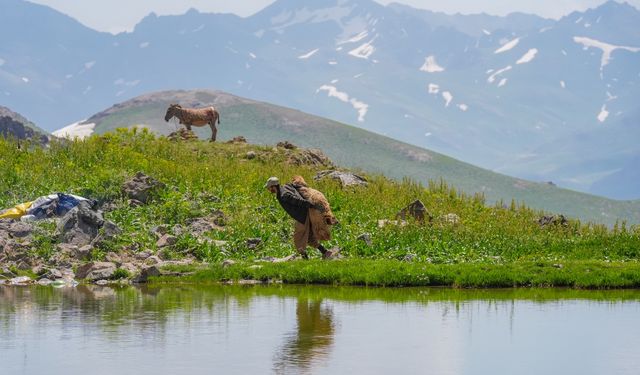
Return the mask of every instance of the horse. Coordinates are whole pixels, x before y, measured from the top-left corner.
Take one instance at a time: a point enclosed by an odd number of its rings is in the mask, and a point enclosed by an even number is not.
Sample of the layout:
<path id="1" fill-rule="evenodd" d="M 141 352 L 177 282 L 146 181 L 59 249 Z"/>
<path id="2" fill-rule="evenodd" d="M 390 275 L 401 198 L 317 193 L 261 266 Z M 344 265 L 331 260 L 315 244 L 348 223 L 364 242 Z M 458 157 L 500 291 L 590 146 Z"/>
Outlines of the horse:
<path id="1" fill-rule="evenodd" d="M 175 116 L 179 119 L 180 123 L 186 126 L 187 130 L 191 130 L 191 126 L 201 127 L 202 126 L 209 125 L 212 131 L 211 142 L 215 142 L 217 133 L 216 122 L 220 125 L 220 116 L 218 111 L 214 107 L 200 108 L 197 109 L 193 108 L 184 108 L 177 104 L 171 104 L 166 112 L 165 121 L 168 121 Z"/>

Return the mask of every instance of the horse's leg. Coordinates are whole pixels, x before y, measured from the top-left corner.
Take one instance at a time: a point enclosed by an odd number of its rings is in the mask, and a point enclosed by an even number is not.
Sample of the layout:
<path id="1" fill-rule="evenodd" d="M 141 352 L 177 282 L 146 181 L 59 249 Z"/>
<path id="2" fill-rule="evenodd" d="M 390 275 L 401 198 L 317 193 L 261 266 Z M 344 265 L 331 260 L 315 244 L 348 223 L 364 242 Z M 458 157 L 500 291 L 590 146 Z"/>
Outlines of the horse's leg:
<path id="1" fill-rule="evenodd" d="M 191 124 L 185 124 L 187 130 L 189 131 L 193 130 L 191 128 Z"/>
<path id="2" fill-rule="evenodd" d="M 211 140 L 209 141 L 214 142 L 216 141 L 217 133 L 217 127 L 215 126 L 215 122 L 210 122 L 209 124 L 211 128 L 212 132 Z"/>

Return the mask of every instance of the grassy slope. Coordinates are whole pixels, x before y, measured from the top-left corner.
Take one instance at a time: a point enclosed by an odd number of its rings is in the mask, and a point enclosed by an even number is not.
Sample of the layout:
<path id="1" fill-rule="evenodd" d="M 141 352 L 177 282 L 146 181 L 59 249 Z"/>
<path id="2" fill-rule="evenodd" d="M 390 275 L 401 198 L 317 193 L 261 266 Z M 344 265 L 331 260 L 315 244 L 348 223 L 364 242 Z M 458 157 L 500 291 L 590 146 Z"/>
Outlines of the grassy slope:
<path id="1" fill-rule="evenodd" d="M 159 251 L 167 258 L 180 258 L 188 254 L 217 265 L 228 257 L 239 263 L 227 270 L 216 265 L 193 276 L 194 280 L 243 278 L 280 279 L 289 282 L 332 283 L 370 285 L 536 286 L 609 287 L 640 287 L 640 227 L 608 229 L 604 227 L 571 222 L 569 226 L 540 228 L 536 223 L 539 213 L 524 207 L 487 207 L 482 200 L 462 195 L 442 184 L 433 184 L 427 188 L 409 181 L 399 183 L 375 176 L 366 188 L 343 189 L 333 181 L 312 182 L 327 195 L 341 224 L 334 228 L 334 238 L 327 246 L 339 245 L 348 259 L 340 262 L 296 262 L 251 268 L 254 260 L 267 256 L 280 257 L 293 253 L 290 236 L 292 223 L 271 195 L 264 191 L 263 183 L 272 174 L 287 180 L 297 173 L 311 181 L 317 170 L 310 167 L 295 167 L 286 163 L 288 150 L 265 147 L 202 142 L 174 143 L 148 135 L 119 132 L 81 142 L 52 144 L 50 148 L 16 152 L 14 145 L 0 139 L 0 180 L 7 184 L 0 189 L 0 206 L 4 207 L 55 191 L 63 191 L 112 202 L 116 209 L 105 214 L 124 230 L 118 239 L 94 251 L 93 259 L 100 259 L 109 251 Z M 223 248 L 209 242 L 202 242 L 187 232 L 179 235 L 176 246 L 159 250 L 150 229 L 158 225 L 184 225 L 191 218 L 205 216 L 218 208 L 227 214 L 225 229 L 206 233 L 210 239 L 229 241 Z M 119 190 L 123 181 L 140 169 L 168 185 L 150 205 L 130 208 Z M 399 209 L 417 198 L 423 201 L 436 220 L 428 226 L 411 223 L 405 227 L 377 228 L 377 219 L 393 218 Z M 36 252 L 46 258 L 56 250 L 50 224 L 43 223 L 42 233 L 35 242 Z M 452 226 L 439 218 L 449 213 L 460 216 L 460 223 Z M 258 248 L 250 250 L 245 241 L 256 236 L 264 240 Z M 372 246 L 357 239 L 362 233 L 371 233 Z M 250 149 L 259 155 L 253 160 L 244 159 Z M 411 257 L 411 263 L 402 260 Z"/>
<path id="2" fill-rule="evenodd" d="M 176 122 L 165 123 L 163 119 L 167 104 L 177 102 L 190 106 L 215 105 L 222 112 L 222 123 L 219 128 L 218 138 L 225 140 L 238 135 L 244 135 L 252 144 L 273 144 L 285 139 L 302 146 L 320 148 L 338 164 L 398 179 L 406 177 L 425 183 L 431 180 L 445 179 L 449 184 L 470 194 L 482 192 L 490 204 L 501 200 L 508 204 L 513 199 L 535 208 L 579 218 L 585 220 L 613 225 L 617 218 L 632 223 L 640 223 L 640 202 L 622 202 L 554 187 L 547 184 L 525 181 L 488 171 L 434 152 L 413 146 L 357 128 L 289 109 L 240 98 L 219 92 L 203 91 L 170 91 L 146 95 L 110 109 L 87 121 L 97 123 L 96 132 L 101 133 L 136 124 L 143 124 L 164 135 L 177 128 Z M 204 140 L 211 135 L 208 127 L 196 131 Z"/>

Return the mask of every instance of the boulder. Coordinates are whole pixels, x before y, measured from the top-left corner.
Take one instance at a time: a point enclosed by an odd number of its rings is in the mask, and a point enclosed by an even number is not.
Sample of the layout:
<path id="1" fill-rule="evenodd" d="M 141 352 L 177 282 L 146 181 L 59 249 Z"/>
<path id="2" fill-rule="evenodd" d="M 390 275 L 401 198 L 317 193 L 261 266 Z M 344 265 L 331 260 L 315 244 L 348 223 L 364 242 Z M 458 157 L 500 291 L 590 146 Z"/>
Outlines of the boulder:
<path id="1" fill-rule="evenodd" d="M 251 160 L 256 158 L 257 156 L 256 152 L 254 151 L 250 151 L 246 153 L 246 159 Z"/>
<path id="2" fill-rule="evenodd" d="M 333 167 L 333 163 L 321 150 L 315 149 L 300 149 L 302 150 L 290 151 L 286 151 L 290 153 L 286 162 L 291 165 L 301 166 L 303 165 L 321 167 L 326 167 L 330 168 Z"/>
<path id="3" fill-rule="evenodd" d="M 98 280 L 107 279 L 111 278 L 117 269 L 116 264 L 109 262 L 89 262 L 84 265 L 80 266 L 77 271 L 76 275 L 79 279 Z"/>
<path id="4" fill-rule="evenodd" d="M 290 150 L 294 150 L 298 148 L 298 147 L 287 140 L 276 143 L 278 148 L 279 147 L 284 148 Z"/>
<path id="5" fill-rule="evenodd" d="M 243 136 L 237 136 L 226 142 L 228 144 L 246 144 L 247 142 L 246 138 Z"/>
<path id="6" fill-rule="evenodd" d="M 139 171 L 134 177 L 127 181 L 122 186 L 122 193 L 129 198 L 146 204 L 158 190 L 163 189 L 166 185 L 151 177 L 146 175 Z"/>
<path id="7" fill-rule="evenodd" d="M 236 262 L 234 260 L 230 259 L 227 259 L 222 262 L 222 266 L 223 268 L 227 268 L 235 264 Z"/>
<path id="8" fill-rule="evenodd" d="M 420 200 L 416 200 L 397 213 L 396 218 L 402 220 L 406 220 L 409 216 L 413 217 L 416 221 L 424 223 L 426 219 L 429 223 L 433 218 L 427 210 L 425 206 Z"/>
<path id="9" fill-rule="evenodd" d="M 357 237 L 357 240 L 362 241 L 368 246 L 372 246 L 373 244 L 373 242 L 369 233 L 364 233 Z"/>
<path id="10" fill-rule="evenodd" d="M 143 268 L 140 273 L 140 274 L 134 281 L 138 283 L 143 283 L 147 282 L 149 277 L 154 277 L 162 275 L 160 269 L 156 266 L 154 265 Z"/>
<path id="11" fill-rule="evenodd" d="M 31 224 L 23 222 L 9 221 L 0 220 L 0 237 L 21 238 L 27 237 L 33 232 L 33 227 Z"/>
<path id="12" fill-rule="evenodd" d="M 160 248 L 171 246 L 177 243 L 177 237 L 168 234 L 164 234 L 157 242 L 156 245 L 159 249 Z"/>
<path id="13" fill-rule="evenodd" d="M 348 172 L 344 172 L 333 170 L 327 170 L 318 172 L 314 178 L 314 180 L 319 180 L 325 178 L 330 178 L 339 181 L 343 187 L 356 186 L 365 186 L 368 184 L 367 180 L 363 177 Z"/>
<path id="14" fill-rule="evenodd" d="M 167 137 L 169 140 L 174 141 L 182 141 L 197 140 L 198 138 L 196 134 L 191 130 L 182 127 L 177 130 L 177 131 L 170 133 Z"/>
<path id="15" fill-rule="evenodd" d="M 538 224 L 542 227 L 544 227 L 550 225 L 563 226 L 567 226 L 569 223 L 567 219 L 564 215 L 546 215 L 542 217 L 538 220 Z"/>
<path id="16" fill-rule="evenodd" d="M 57 226 L 57 232 L 63 243 L 71 244 L 79 246 L 83 246 L 91 244 L 93 240 L 97 237 L 100 229 L 105 223 L 101 213 L 93 210 L 88 202 L 82 201 L 65 215 L 60 221 Z"/>
<path id="17" fill-rule="evenodd" d="M 262 239 L 260 238 L 250 238 L 246 240 L 246 242 L 247 248 L 252 250 L 256 248 L 262 243 Z"/>

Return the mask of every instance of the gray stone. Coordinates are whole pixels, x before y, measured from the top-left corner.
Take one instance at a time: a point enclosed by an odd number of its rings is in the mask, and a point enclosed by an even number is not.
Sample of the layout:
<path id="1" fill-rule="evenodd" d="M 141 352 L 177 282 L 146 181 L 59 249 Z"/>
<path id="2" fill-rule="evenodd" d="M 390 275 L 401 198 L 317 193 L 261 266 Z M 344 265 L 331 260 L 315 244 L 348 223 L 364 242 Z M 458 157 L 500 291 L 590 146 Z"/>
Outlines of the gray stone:
<path id="1" fill-rule="evenodd" d="M 75 252 L 75 258 L 79 260 L 87 260 L 91 258 L 92 252 L 94 248 L 92 245 L 84 245 L 86 246 L 79 247 Z"/>
<path id="2" fill-rule="evenodd" d="M 150 265 L 154 265 L 162 263 L 162 260 L 157 256 L 154 255 L 149 257 L 143 262 L 146 264 Z"/>
<path id="3" fill-rule="evenodd" d="M 61 238 L 62 242 L 79 246 L 84 246 L 90 244 L 98 235 L 100 229 L 105 223 L 101 213 L 93 210 L 88 202 L 82 201 L 65 215 L 60 221 L 57 226 L 57 233 Z"/>
<path id="4" fill-rule="evenodd" d="M 122 189 L 123 194 L 129 198 L 145 203 L 149 201 L 153 194 L 155 193 L 160 189 L 164 188 L 166 185 L 151 177 L 141 172 L 137 172 L 135 176 L 123 184 Z"/>
<path id="5" fill-rule="evenodd" d="M 9 235 L 7 236 L 13 238 L 23 238 L 29 236 L 33 230 L 33 225 L 23 222 L 9 221 L 11 222 L 4 221 L 0 221 L 0 232 L 4 232 Z"/>
<path id="6" fill-rule="evenodd" d="M 76 276 L 81 279 L 96 280 L 107 279 L 112 277 L 117 268 L 115 264 L 110 262 L 90 262 L 78 268 Z"/>
<path id="7" fill-rule="evenodd" d="M 246 240 L 246 242 L 247 248 L 252 250 L 256 248 L 262 243 L 262 239 L 260 238 L 250 238 Z"/>
<path id="8" fill-rule="evenodd" d="M 236 263 L 235 261 L 230 259 L 227 259 L 222 262 L 222 266 L 223 268 L 227 268 L 235 264 Z"/>
<path id="9" fill-rule="evenodd" d="M 149 277 L 156 277 L 161 275 L 161 271 L 160 270 L 157 266 L 153 265 L 153 266 L 146 267 L 142 269 L 140 275 L 134 280 L 139 283 L 143 283 L 148 281 Z"/>
<path id="10" fill-rule="evenodd" d="M 357 237 L 357 240 L 363 241 L 368 246 L 372 246 L 373 244 L 373 242 L 369 233 L 364 233 Z"/>
<path id="11" fill-rule="evenodd" d="M 135 264 L 131 263 L 123 263 L 120 268 L 126 270 L 129 274 L 130 275 L 134 275 L 138 274 L 140 270 Z"/>
<path id="12" fill-rule="evenodd" d="M 159 238 L 168 233 L 168 226 L 164 224 L 160 225 L 158 225 L 151 228 L 150 232 L 158 238 Z"/>
<path id="13" fill-rule="evenodd" d="M 165 234 L 157 241 L 156 246 L 159 248 L 161 248 L 174 245 L 177 241 L 177 237 L 167 234 Z"/>
<path id="14" fill-rule="evenodd" d="M 426 221 L 431 221 L 432 217 L 426 208 L 424 204 L 420 200 L 416 200 L 400 211 L 396 216 L 397 219 L 405 220 L 409 217 L 413 217 L 417 221 L 423 223 Z"/>
<path id="15" fill-rule="evenodd" d="M 52 282 L 52 280 L 45 278 L 41 279 L 40 278 L 37 282 L 37 284 L 44 286 L 47 286 L 51 284 Z"/>
<path id="16" fill-rule="evenodd" d="M 33 281 L 30 277 L 26 276 L 18 276 L 20 277 L 15 277 L 9 280 L 9 284 L 12 285 L 27 285 L 33 283 Z"/>
<path id="17" fill-rule="evenodd" d="M 145 260 L 154 254 L 150 250 L 146 250 L 135 254 L 135 258 L 139 260 Z"/>
<path id="18" fill-rule="evenodd" d="M 248 153 L 247 151 L 246 158 L 249 160 L 255 159 L 257 155 L 255 151 L 249 151 Z"/>
<path id="19" fill-rule="evenodd" d="M 117 265 L 118 265 L 122 263 L 122 258 L 117 254 L 113 252 L 110 252 L 106 254 L 105 259 L 108 262 L 114 263 Z"/>
<path id="20" fill-rule="evenodd" d="M 330 178 L 339 181 L 343 187 L 354 186 L 365 186 L 368 184 L 367 180 L 363 177 L 356 175 L 352 173 L 333 170 L 327 170 L 318 172 L 314 179 L 319 180 L 325 178 Z"/>
<path id="21" fill-rule="evenodd" d="M 60 270 L 53 268 L 54 269 L 50 269 L 45 275 L 45 279 L 46 278 L 53 280 L 60 279 L 64 276 Z"/>
<path id="22" fill-rule="evenodd" d="M 109 281 L 108 280 L 100 279 L 102 280 L 98 280 L 94 283 L 97 285 L 101 286 L 105 286 L 109 284 Z"/>

